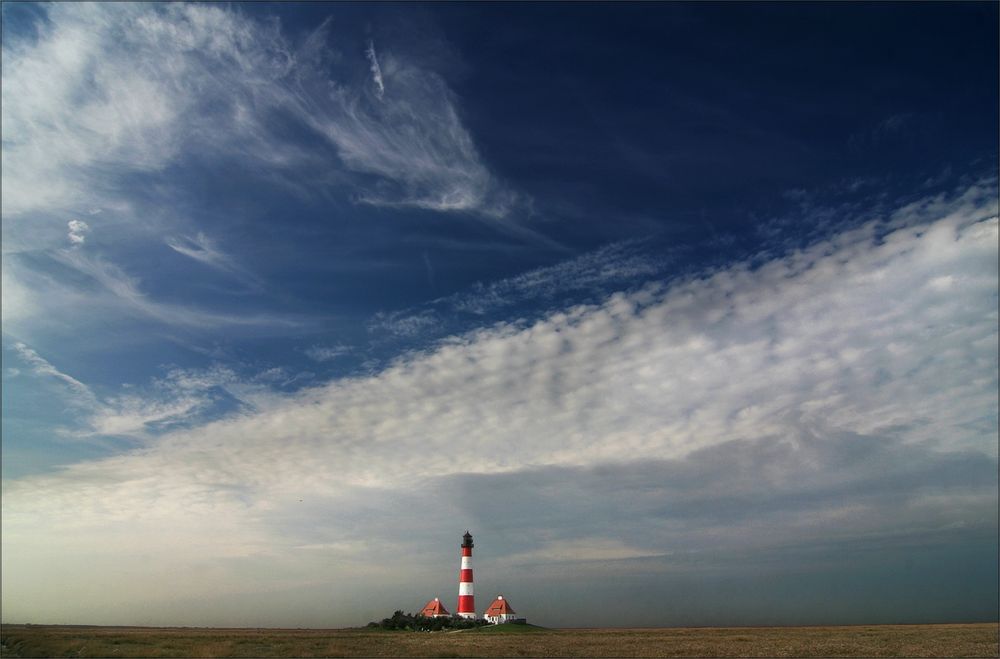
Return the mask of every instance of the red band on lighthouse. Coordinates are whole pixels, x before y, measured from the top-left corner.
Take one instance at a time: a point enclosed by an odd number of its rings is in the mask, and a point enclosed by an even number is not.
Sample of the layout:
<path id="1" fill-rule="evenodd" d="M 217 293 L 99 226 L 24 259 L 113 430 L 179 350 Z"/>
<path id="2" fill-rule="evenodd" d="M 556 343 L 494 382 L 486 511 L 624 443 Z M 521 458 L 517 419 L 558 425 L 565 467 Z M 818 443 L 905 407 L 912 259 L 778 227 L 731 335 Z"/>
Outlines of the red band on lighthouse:
<path id="1" fill-rule="evenodd" d="M 476 618 L 474 599 L 473 574 L 471 560 L 473 544 L 471 534 L 467 531 L 463 537 L 460 576 L 458 604 L 456 614 L 462 618 Z"/>

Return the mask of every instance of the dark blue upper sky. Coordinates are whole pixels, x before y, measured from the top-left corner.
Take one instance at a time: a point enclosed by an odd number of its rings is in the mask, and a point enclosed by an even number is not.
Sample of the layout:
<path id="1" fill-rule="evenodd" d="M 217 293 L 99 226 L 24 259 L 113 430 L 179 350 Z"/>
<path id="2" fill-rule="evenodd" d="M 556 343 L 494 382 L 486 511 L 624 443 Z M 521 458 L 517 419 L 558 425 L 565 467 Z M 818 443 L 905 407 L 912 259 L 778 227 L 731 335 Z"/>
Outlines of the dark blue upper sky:
<path id="1" fill-rule="evenodd" d="M 82 545 L 54 550 L 52 561 L 113 564 L 123 548 L 204 577 L 221 594 L 217 624 L 352 624 L 360 591 L 352 574 L 396 582 L 419 601 L 439 582 L 411 577 L 457 531 L 478 524 L 494 549 L 493 573 L 561 625 L 535 581 L 515 576 L 550 563 L 559 584 L 606 594 L 632 579 L 687 589 L 703 608 L 641 623 L 824 621 L 822 600 L 796 590 L 795 574 L 816 588 L 854 578 L 828 547 L 857 548 L 873 601 L 855 620 L 889 620 L 899 601 L 875 596 L 891 583 L 913 595 L 915 578 L 883 570 L 895 560 L 945 563 L 936 575 L 941 601 L 960 601 L 972 582 L 995 584 L 949 612 L 912 605 L 897 620 L 972 619 L 996 610 L 996 551 L 996 209 L 998 118 L 998 3 L 418 3 L 3 4 L 3 524 L 31 539 L 5 546 L 4 572 L 42 570 L 37 551 L 78 519 Z M 735 554 L 764 566 L 769 552 L 788 557 L 789 572 L 762 567 L 772 603 L 786 594 L 804 605 L 756 617 L 754 603 L 728 597 L 752 577 L 730 575 Z M 83 612 L 58 605 L 26 579 L 4 591 L 5 617 L 85 621 Z M 177 623 L 207 585 L 193 582 L 172 592 L 142 621 L 108 599 L 94 621 Z M 302 613 L 296 585 L 312 566 L 333 562 L 328 585 L 343 596 L 328 620 Z M 376 544 L 414 551 L 402 574 L 358 572 L 353 565 Z M 398 503 L 416 486 L 449 503 L 415 529 L 397 519 Z M 237 582 L 286 589 L 281 607 L 240 608 Z M 524 521 L 494 508 L 495 493 L 520 488 L 538 520 Z M 183 511 L 195 508 L 206 523 L 239 520 L 213 545 Z M 128 602 L 164 584 L 143 571 L 114 601 Z M 607 489 L 619 481 L 636 507 L 607 508 Z M 166 531 L 189 540 L 190 553 L 164 553 Z M 851 593 L 840 592 L 833 612 L 851 622 Z M 371 604 L 373 617 L 402 604 L 391 597 Z M 947 577 L 959 556 L 973 567 L 960 579 Z M 610 622 L 582 604 L 576 613 L 597 625 Z M 857 475 L 868 459 L 886 463 L 882 472 Z M 717 583 L 719 598 L 696 592 Z"/>

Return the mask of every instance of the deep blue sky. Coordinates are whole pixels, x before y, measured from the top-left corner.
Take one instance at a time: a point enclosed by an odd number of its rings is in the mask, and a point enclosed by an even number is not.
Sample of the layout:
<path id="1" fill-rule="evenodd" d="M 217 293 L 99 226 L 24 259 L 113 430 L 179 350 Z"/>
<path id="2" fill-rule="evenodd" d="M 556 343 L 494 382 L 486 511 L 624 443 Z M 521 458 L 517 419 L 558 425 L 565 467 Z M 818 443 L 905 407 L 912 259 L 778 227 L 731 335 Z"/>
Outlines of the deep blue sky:
<path id="1" fill-rule="evenodd" d="M 3 600 L 5 621 L 319 626 L 355 624 L 453 592 L 457 537 L 468 527 L 476 534 L 482 604 L 502 590 L 526 616 L 554 625 L 900 622 L 994 619 L 997 609 L 997 279 L 998 7 L 996 3 L 263 4 L 3 4 Z M 635 602 L 612 615 L 595 603 L 607 597 Z M 661 612 L 652 604 L 680 592 L 685 603 Z M 553 593 L 573 593 L 571 608 Z"/>

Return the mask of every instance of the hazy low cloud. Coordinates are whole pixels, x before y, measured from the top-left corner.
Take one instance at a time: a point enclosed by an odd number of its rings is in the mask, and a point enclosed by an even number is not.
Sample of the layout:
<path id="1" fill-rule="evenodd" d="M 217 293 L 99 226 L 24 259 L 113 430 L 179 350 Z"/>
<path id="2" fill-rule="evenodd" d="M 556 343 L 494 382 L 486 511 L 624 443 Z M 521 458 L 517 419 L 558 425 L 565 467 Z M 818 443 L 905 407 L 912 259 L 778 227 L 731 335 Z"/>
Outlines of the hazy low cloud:
<path id="1" fill-rule="evenodd" d="M 565 540 L 550 540 L 543 542 L 539 548 L 507 555 L 502 558 L 501 564 L 522 564 L 535 565 L 557 563 L 570 563 L 619 560 L 665 556 L 665 552 L 652 551 L 637 549 L 616 538 L 596 537 L 584 537 Z"/>
<path id="2" fill-rule="evenodd" d="M 985 183 L 954 196 L 925 199 L 821 242 L 763 262 L 738 264 L 673 283 L 610 296 L 600 304 L 565 309 L 526 327 L 501 324 L 404 358 L 373 376 L 337 380 L 287 396 L 262 393 L 252 410 L 163 436 L 142 450 L 4 484 L 4 606 L 7 616 L 80 621 L 75 608 L 41 605 L 39 580 L 52 580 L 73 597 L 102 588 L 88 599 L 92 612 L 161 593 L 164 612 L 210 588 L 218 597 L 285 589 L 307 599 L 317 579 L 339 593 L 327 610 L 338 624 L 358 624 L 358 598 L 381 605 L 434 586 L 427 570 L 437 546 L 472 524 L 503 538 L 509 557 L 587 565 L 594 575 L 655 575 L 677 569 L 695 551 L 718 558 L 773 553 L 805 562 L 812 547 L 882 542 L 927 544 L 932 538 L 994 538 L 996 517 L 997 295 L 998 228 L 995 183 Z M 516 510 L 529 511 L 533 520 L 515 535 Z M 429 502 L 425 515 L 412 515 L 414 501 Z M 814 560 L 840 561 L 826 550 Z M 496 572 L 505 564 L 493 553 Z"/>
<path id="3" fill-rule="evenodd" d="M 714 551 L 723 556 L 739 547 L 754 552 L 767 548 L 790 550 L 822 543 L 861 543 L 906 545 L 916 536 L 945 535 L 957 529 L 989 529 L 994 522 L 997 459 L 975 451 L 941 451 L 905 441 L 892 434 L 864 435 L 796 427 L 789 423 L 780 436 L 731 441 L 701 449 L 676 460 L 643 459 L 582 467 L 549 466 L 502 474 L 453 476 L 442 487 L 476 526 L 500 544 L 501 565 L 510 565 L 616 560 L 657 556 L 684 563 L 702 555 L 706 569 Z M 519 513 L 527 508 L 536 512 L 527 520 Z"/>

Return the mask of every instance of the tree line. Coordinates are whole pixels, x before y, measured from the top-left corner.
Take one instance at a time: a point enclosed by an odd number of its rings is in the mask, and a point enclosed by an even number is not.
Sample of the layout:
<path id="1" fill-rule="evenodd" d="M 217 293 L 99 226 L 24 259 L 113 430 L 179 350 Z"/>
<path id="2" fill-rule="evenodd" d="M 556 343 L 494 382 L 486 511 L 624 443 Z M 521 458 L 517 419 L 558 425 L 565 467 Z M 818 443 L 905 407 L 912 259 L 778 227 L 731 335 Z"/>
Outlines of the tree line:
<path id="1" fill-rule="evenodd" d="M 385 618 L 378 622 L 374 621 L 368 623 L 366 628 L 389 630 L 422 631 L 433 631 L 467 629 L 488 625 L 489 623 L 483 619 L 475 619 L 465 618 L 453 615 L 449 617 L 427 617 L 420 614 L 405 613 L 401 610 L 396 610 L 391 617 Z"/>

